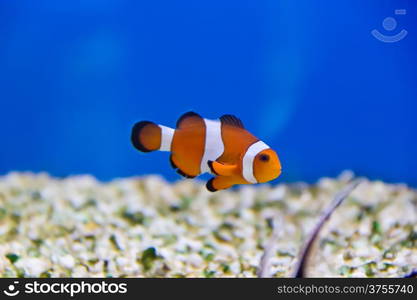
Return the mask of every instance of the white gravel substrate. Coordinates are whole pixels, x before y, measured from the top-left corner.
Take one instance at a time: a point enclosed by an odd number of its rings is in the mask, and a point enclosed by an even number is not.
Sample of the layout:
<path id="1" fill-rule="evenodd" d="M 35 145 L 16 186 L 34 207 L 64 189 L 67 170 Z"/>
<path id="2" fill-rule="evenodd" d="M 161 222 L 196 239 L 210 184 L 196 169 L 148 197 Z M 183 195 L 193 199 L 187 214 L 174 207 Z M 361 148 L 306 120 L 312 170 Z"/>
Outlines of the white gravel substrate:
<path id="1" fill-rule="evenodd" d="M 278 218 L 283 226 L 275 255 L 271 261 L 273 277 L 291 276 L 301 246 L 322 211 L 332 200 L 335 193 L 345 186 L 351 174 L 346 172 L 337 179 L 322 178 L 316 185 L 294 184 L 243 186 L 239 189 L 212 193 L 206 191 L 203 183 L 193 180 L 184 180 L 172 185 L 155 176 L 121 179 L 103 183 L 90 176 L 76 176 L 63 179 L 52 178 L 46 174 L 12 173 L 0 178 L 0 272 L 2 277 L 156 277 L 254 277 L 265 246 L 270 238 L 272 220 Z M 402 276 L 417 267 L 417 192 L 404 185 L 392 185 L 366 179 L 336 211 L 321 233 L 311 258 L 307 276 L 378 276 L 391 277 Z"/>

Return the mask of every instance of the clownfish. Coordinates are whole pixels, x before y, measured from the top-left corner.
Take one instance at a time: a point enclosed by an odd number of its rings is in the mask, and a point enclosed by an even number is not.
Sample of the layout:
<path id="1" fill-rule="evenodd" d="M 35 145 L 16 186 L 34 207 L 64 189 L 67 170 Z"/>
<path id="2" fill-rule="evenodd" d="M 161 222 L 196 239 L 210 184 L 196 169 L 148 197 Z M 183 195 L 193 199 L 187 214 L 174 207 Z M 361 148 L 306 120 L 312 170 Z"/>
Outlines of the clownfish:
<path id="1" fill-rule="evenodd" d="M 251 184 L 267 182 L 276 178 L 281 174 L 281 164 L 276 152 L 245 129 L 241 120 L 231 114 L 224 115 L 216 120 L 205 119 L 193 112 L 187 112 L 178 119 L 175 129 L 171 128 L 148 121 L 140 121 L 134 125 L 131 134 L 131 141 L 135 148 L 143 152 L 160 151 L 171 151 L 170 161 L 173 168 L 181 175 L 187 178 L 193 178 L 207 172 L 216 175 L 206 183 L 207 189 L 212 192 L 229 188 L 237 184 Z"/>

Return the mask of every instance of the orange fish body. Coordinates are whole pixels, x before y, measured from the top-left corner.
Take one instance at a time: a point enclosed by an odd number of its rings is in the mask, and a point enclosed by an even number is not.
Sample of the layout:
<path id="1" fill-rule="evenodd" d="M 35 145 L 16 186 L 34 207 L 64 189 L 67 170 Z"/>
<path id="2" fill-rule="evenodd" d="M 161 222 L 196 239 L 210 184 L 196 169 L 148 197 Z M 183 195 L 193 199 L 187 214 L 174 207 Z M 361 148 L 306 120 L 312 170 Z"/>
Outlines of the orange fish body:
<path id="1" fill-rule="evenodd" d="M 142 121 L 135 124 L 132 130 L 131 140 L 134 147 L 143 152 L 157 151 L 171 151 L 170 161 L 173 168 L 184 177 L 193 178 L 203 173 L 211 173 L 216 176 L 210 179 L 206 185 L 207 189 L 212 192 L 228 188 L 236 184 L 250 184 L 267 182 L 276 178 L 281 174 L 281 165 L 276 152 L 245 129 L 241 121 L 233 115 L 224 115 L 217 120 L 211 120 L 205 119 L 193 112 L 188 112 L 179 118 L 175 129 L 160 125 L 147 121 Z"/>

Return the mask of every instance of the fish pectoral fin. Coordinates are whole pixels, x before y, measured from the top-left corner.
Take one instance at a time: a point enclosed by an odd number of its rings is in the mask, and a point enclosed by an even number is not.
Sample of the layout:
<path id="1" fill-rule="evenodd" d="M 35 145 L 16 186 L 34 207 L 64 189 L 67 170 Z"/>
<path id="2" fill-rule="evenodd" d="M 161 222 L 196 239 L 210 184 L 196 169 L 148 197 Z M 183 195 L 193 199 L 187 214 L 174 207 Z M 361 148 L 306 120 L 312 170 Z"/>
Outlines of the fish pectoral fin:
<path id="1" fill-rule="evenodd" d="M 232 187 L 235 183 L 231 177 L 222 176 L 219 176 L 212 178 L 206 183 L 206 187 L 210 192 L 214 192 L 220 190 L 226 189 Z"/>
<path id="2" fill-rule="evenodd" d="M 210 169 L 215 175 L 226 176 L 231 176 L 237 173 L 237 165 L 229 165 L 220 163 L 216 161 L 213 161 L 209 160 L 208 163 L 208 165 Z"/>

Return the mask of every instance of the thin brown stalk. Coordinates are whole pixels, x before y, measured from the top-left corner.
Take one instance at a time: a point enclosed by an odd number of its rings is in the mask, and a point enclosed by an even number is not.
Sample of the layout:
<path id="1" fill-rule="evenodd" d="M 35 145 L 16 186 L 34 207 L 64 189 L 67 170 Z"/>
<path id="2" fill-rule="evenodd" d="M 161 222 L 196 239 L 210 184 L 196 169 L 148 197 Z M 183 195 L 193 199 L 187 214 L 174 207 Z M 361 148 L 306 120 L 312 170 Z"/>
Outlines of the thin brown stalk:
<path id="1" fill-rule="evenodd" d="M 345 188 L 335 195 L 334 199 L 329 206 L 323 213 L 320 218 L 318 222 L 307 239 L 302 250 L 299 255 L 299 259 L 296 267 L 292 277 L 301 278 L 305 277 L 309 258 L 311 251 L 312 247 L 320 232 L 323 226 L 333 213 L 342 203 L 350 194 L 362 181 L 362 179 L 357 179 L 348 184 Z"/>
<path id="2" fill-rule="evenodd" d="M 281 219 L 278 218 L 278 217 L 272 220 L 273 231 L 271 237 L 267 243 L 265 247 L 265 250 L 261 258 L 259 267 L 257 272 L 257 276 L 261 278 L 267 278 L 271 277 L 270 270 L 270 262 L 272 257 L 276 250 L 277 244 L 278 241 L 281 233 L 282 228 L 282 224 Z"/>

